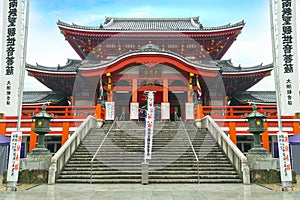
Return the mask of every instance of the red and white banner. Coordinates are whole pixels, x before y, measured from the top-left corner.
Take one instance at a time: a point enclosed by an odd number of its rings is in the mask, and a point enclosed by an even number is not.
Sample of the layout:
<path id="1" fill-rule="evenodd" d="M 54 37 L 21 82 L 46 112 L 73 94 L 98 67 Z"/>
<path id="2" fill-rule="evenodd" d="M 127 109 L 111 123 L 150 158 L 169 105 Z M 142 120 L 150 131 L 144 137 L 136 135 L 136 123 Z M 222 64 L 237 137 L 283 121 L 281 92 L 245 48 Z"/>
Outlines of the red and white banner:
<path id="1" fill-rule="evenodd" d="M 284 182 L 291 182 L 292 180 L 292 173 L 290 155 L 290 151 L 288 138 L 288 134 L 285 132 L 278 132 L 278 141 L 279 159 L 280 167 L 281 181 Z"/>
<path id="2" fill-rule="evenodd" d="M 18 116 L 18 105 L 21 103 L 19 99 L 19 82 L 24 80 L 21 80 L 21 74 L 24 69 L 23 60 L 24 38 L 24 0 L 3 0 L 3 11 L 2 44 L 1 66 L 0 69 L 0 112 L 7 116 Z"/>
<path id="3" fill-rule="evenodd" d="M 20 156 L 21 146 L 22 136 L 22 132 L 12 132 L 11 137 L 10 148 L 9 159 L 7 177 L 7 181 L 16 182 L 18 181 L 18 177 L 20 165 Z"/>
<path id="4" fill-rule="evenodd" d="M 281 106 L 282 115 L 287 116 L 294 116 L 296 112 L 300 111 L 299 83 L 298 75 L 297 48 L 296 16 L 296 0 L 278 0 L 277 5 L 277 12 L 278 46 L 277 64 L 278 64 L 278 78 L 280 82 L 279 87 L 280 101 L 278 102 Z"/>
<path id="5" fill-rule="evenodd" d="M 146 120 L 145 127 L 145 147 L 146 151 L 147 159 L 151 159 L 152 149 L 152 144 L 154 125 L 155 110 L 154 103 L 154 91 L 148 91 L 147 98 L 147 112 L 145 122 Z M 149 142 L 149 148 L 148 145 L 148 140 Z"/>

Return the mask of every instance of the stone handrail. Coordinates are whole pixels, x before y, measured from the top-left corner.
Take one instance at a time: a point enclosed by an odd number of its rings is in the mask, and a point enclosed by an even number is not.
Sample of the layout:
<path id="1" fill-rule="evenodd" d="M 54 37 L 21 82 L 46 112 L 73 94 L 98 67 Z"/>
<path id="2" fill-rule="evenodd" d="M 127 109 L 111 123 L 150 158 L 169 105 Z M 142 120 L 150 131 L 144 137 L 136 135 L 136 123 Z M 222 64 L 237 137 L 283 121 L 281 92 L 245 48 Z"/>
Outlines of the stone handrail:
<path id="1" fill-rule="evenodd" d="M 67 163 L 71 156 L 74 152 L 91 129 L 96 127 L 97 122 L 95 118 L 91 115 L 87 117 L 87 118 L 78 128 L 65 143 L 55 154 L 52 158 L 51 161 L 49 169 L 48 180 L 48 184 L 55 184 L 56 178 L 58 177 L 66 163 Z"/>
<path id="2" fill-rule="evenodd" d="M 229 138 L 223 131 L 213 120 L 210 116 L 206 115 L 201 121 L 201 128 L 205 128 L 209 130 L 209 131 L 213 136 L 216 141 L 224 153 L 225 153 L 232 164 L 237 171 L 239 175 L 243 180 L 244 185 L 245 184 L 250 184 L 250 173 L 249 168 L 247 163 L 247 159 L 246 157 L 237 147 Z"/>

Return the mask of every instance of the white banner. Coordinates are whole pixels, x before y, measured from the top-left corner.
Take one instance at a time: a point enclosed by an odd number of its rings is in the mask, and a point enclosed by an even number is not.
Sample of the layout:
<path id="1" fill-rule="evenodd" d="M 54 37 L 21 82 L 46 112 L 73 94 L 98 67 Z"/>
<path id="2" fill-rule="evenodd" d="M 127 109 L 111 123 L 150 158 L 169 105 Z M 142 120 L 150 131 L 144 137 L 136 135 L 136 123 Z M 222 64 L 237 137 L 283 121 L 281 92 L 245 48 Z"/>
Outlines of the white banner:
<path id="1" fill-rule="evenodd" d="M 19 168 L 20 158 L 21 145 L 22 137 L 22 132 L 12 132 L 11 135 L 10 149 L 9 158 L 8 168 L 7 177 L 7 181 L 16 182 L 18 181 Z"/>
<path id="2" fill-rule="evenodd" d="M 280 91 L 276 91 L 280 93 L 280 101 L 278 102 L 281 106 L 282 115 L 287 116 L 294 116 L 295 112 L 300 112 L 299 82 L 298 75 L 297 49 L 297 43 L 296 20 L 296 0 L 278 0 L 277 7 L 277 13 L 278 45 L 278 53 L 277 57 L 278 71 L 278 77 L 277 77 L 280 81 Z"/>
<path id="3" fill-rule="evenodd" d="M 170 120 L 170 103 L 161 103 L 161 120 Z"/>
<path id="4" fill-rule="evenodd" d="M 139 112 L 140 114 L 139 109 L 139 103 L 130 103 L 130 120 L 138 120 L 139 118 Z"/>
<path id="5" fill-rule="evenodd" d="M 291 167 L 289 146 L 288 135 L 286 132 L 279 132 L 277 133 L 278 139 L 278 147 L 279 153 L 280 169 L 281 181 L 284 182 L 291 182 L 292 180 L 292 171 Z"/>
<path id="6" fill-rule="evenodd" d="M 185 103 L 185 119 L 188 120 L 194 120 L 194 103 Z"/>
<path id="7" fill-rule="evenodd" d="M 24 80 L 20 80 L 21 71 L 25 69 L 23 69 L 23 61 L 24 35 L 24 0 L 3 0 L 3 12 L 2 45 L 1 65 L 0 72 L 0 112 L 7 116 L 18 116 L 18 105 L 22 102 L 19 102 L 19 82 Z"/>
<path id="8" fill-rule="evenodd" d="M 109 120 L 114 120 L 115 116 L 115 102 L 105 102 L 106 116 L 106 118 L 104 119 Z"/>
<path id="9" fill-rule="evenodd" d="M 148 151 L 146 154 L 148 159 L 151 159 L 152 149 L 152 144 L 154 125 L 155 110 L 154 103 L 154 93 L 153 91 L 149 91 L 147 95 L 147 112 L 145 122 L 146 120 L 145 127 L 145 146 L 144 148 Z M 146 145 L 148 145 L 148 139 L 149 141 L 149 147 Z M 148 149 L 149 148 L 149 151 Z"/>

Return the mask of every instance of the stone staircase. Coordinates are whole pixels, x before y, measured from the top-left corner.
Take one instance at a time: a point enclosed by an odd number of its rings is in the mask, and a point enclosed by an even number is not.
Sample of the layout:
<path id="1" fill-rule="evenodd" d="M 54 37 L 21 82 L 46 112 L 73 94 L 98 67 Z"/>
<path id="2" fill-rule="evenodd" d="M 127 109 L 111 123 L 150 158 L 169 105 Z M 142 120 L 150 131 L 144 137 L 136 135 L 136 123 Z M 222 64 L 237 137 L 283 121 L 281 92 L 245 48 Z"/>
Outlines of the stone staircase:
<path id="1" fill-rule="evenodd" d="M 149 183 L 199 183 L 237 183 L 241 183 L 242 181 L 223 153 L 218 147 L 209 133 L 205 130 L 200 130 L 196 128 L 192 122 L 184 122 L 184 125 L 188 132 L 196 152 L 199 158 L 199 163 L 196 162 L 195 156 L 191 148 L 186 135 L 180 122 L 155 122 L 154 136 L 153 137 L 152 158 L 149 162 Z M 143 159 L 144 149 L 144 126 L 143 122 L 127 122 L 123 121 L 115 124 L 100 150 L 97 154 L 96 158 L 91 165 L 91 160 L 98 148 L 112 123 L 107 123 L 100 129 L 95 129 L 90 132 L 70 159 L 56 182 L 63 183 L 141 183 L 141 164 Z"/>

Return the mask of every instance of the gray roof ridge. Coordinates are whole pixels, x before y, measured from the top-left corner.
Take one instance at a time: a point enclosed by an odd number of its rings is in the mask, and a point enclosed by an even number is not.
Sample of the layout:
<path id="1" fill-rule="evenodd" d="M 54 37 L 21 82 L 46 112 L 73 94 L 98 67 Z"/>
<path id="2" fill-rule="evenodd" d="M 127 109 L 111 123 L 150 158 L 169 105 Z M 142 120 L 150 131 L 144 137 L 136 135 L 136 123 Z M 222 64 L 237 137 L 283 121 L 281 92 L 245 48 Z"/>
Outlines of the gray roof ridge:
<path id="1" fill-rule="evenodd" d="M 146 21 L 151 20 L 156 20 L 163 21 L 168 20 L 175 21 L 180 20 L 184 20 L 188 21 L 192 19 L 197 21 L 199 20 L 199 16 L 194 16 L 196 17 L 174 17 L 176 18 L 168 17 L 160 17 L 162 18 L 156 17 L 148 17 L 144 18 L 140 17 L 136 17 L 132 18 L 128 17 L 106 17 L 106 20 L 109 21 L 112 19 L 116 20 L 129 21 L 142 20 Z"/>
<path id="2" fill-rule="evenodd" d="M 106 18 L 106 19 L 103 25 L 102 22 L 100 25 L 96 26 L 92 26 L 80 25 L 73 23 L 72 24 L 64 22 L 60 20 L 58 20 L 57 25 L 60 27 L 65 27 L 83 30 L 101 30 L 114 31 L 131 30 L 135 30 L 135 29 L 121 28 L 123 27 L 117 28 L 110 27 L 114 24 L 115 21 L 131 22 L 138 21 L 145 21 L 143 22 L 150 21 L 174 21 L 172 22 L 181 21 L 187 21 L 194 28 L 190 29 L 182 28 L 184 29 L 175 29 L 178 30 L 185 31 L 189 30 L 212 31 L 226 29 L 233 28 L 242 26 L 242 28 L 245 24 L 244 20 L 237 22 L 232 24 L 230 23 L 223 25 L 218 26 L 204 27 L 199 21 L 199 17 L 179 18 L 120 18 L 112 17 L 110 18 Z M 143 29 L 139 29 L 142 31 Z M 160 29 L 156 30 L 159 31 Z"/>
<path id="3" fill-rule="evenodd" d="M 247 72 L 251 71 L 256 70 L 270 69 L 273 68 L 273 63 L 268 64 L 264 65 L 263 64 L 263 63 L 257 65 L 245 67 L 243 65 L 243 68 L 240 64 L 237 66 L 233 65 L 233 62 L 232 64 L 231 59 L 228 59 L 224 60 L 216 60 L 217 64 L 222 65 L 223 63 L 223 67 L 228 69 L 223 72 Z M 230 69 L 232 70 L 229 70 Z"/>
<path id="4" fill-rule="evenodd" d="M 74 72 L 77 70 L 73 67 L 76 65 L 79 65 L 82 61 L 83 60 L 75 59 L 69 59 L 69 57 L 66 64 L 61 66 L 59 63 L 57 66 L 47 66 L 41 65 L 37 63 L 35 64 L 37 65 L 31 65 L 33 64 L 26 63 L 26 69 L 34 69 L 50 71 L 70 72 Z M 75 70 L 72 70 L 73 69 Z"/>

